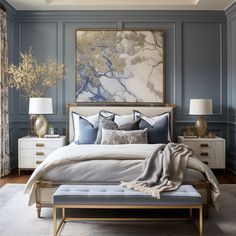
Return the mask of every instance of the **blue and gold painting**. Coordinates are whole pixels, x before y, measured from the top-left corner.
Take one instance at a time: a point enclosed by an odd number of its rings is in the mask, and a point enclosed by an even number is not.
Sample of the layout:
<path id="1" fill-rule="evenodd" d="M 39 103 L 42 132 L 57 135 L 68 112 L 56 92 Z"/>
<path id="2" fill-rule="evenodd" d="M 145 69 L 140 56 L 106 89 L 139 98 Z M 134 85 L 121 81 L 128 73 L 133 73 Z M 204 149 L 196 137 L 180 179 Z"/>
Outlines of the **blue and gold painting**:
<path id="1" fill-rule="evenodd" d="M 164 30 L 141 31 L 129 31 L 125 30 L 121 31 L 111 30 L 83 30 L 85 31 L 76 30 L 76 102 L 103 103 L 164 103 Z"/>

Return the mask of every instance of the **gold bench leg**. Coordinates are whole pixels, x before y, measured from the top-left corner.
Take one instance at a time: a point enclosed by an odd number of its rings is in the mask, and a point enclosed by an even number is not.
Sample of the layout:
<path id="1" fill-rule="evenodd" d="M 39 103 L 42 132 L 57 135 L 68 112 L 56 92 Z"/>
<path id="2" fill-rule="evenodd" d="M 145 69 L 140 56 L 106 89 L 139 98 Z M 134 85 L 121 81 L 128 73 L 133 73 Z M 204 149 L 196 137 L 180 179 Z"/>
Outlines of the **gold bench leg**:
<path id="1" fill-rule="evenodd" d="M 53 212 L 54 226 L 54 236 L 57 236 L 57 208 L 55 207 L 53 208 Z"/>
<path id="2" fill-rule="evenodd" d="M 66 218 L 65 220 L 65 208 L 61 208 L 62 212 L 62 218 L 57 228 L 57 207 L 54 206 L 53 209 L 53 220 L 54 224 L 53 222 L 54 226 L 54 236 L 57 236 L 62 227 L 65 222 Z"/>
<path id="3" fill-rule="evenodd" d="M 199 235 L 202 236 L 203 234 L 203 213 L 202 206 L 200 206 L 199 211 Z"/>

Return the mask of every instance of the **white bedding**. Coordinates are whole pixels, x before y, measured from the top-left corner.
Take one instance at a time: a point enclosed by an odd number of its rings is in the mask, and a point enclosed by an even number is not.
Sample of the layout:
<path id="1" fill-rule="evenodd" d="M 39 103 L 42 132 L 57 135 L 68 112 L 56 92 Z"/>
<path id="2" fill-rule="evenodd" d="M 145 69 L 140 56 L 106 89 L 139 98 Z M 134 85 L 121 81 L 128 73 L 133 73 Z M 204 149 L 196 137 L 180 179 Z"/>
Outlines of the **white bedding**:
<path id="1" fill-rule="evenodd" d="M 32 175 L 27 184 L 26 188 L 26 192 L 31 192 L 29 205 L 34 203 L 34 182 L 40 179 L 58 182 L 96 183 L 119 183 L 121 180 L 126 181 L 133 180 L 141 174 L 143 170 L 143 161 L 148 155 L 154 151 L 159 144 L 144 144 L 110 145 L 77 145 L 73 143 L 57 150 L 50 154 L 43 163 L 39 165 Z M 194 158 L 189 158 L 188 167 L 184 182 L 191 182 L 196 176 L 202 179 L 204 174 L 212 184 L 212 197 L 214 202 L 219 193 L 218 183 L 210 169 L 202 163 Z"/>
<path id="2" fill-rule="evenodd" d="M 142 173 L 143 169 L 143 160 L 94 160 L 90 161 L 76 163 L 72 165 L 70 164 L 62 166 L 59 166 L 50 170 L 42 175 L 40 179 L 44 180 L 58 182 L 62 182 L 66 183 L 73 182 L 88 184 L 87 183 L 99 184 L 104 183 L 116 184 L 121 182 L 119 181 L 130 181 L 135 179 Z M 187 169 L 184 178 L 183 183 L 191 183 L 203 180 L 205 179 L 202 173 L 193 169 Z"/>

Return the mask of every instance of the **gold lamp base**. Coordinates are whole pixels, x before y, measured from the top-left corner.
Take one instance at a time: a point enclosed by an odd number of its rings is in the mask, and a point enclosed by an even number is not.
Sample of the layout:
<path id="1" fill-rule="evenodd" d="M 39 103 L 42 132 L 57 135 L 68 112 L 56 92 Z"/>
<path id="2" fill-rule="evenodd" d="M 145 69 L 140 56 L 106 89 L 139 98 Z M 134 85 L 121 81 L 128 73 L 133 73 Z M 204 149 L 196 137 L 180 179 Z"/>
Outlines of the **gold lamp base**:
<path id="1" fill-rule="evenodd" d="M 195 126 L 197 134 L 199 137 L 203 137 L 204 139 L 207 129 L 207 124 L 203 118 L 203 117 L 200 116 L 196 121 Z"/>
<path id="2" fill-rule="evenodd" d="M 34 127 L 35 131 L 39 138 L 42 138 L 47 132 L 47 127 L 48 123 L 47 120 L 44 115 L 39 115 L 36 120 L 34 124 Z"/>

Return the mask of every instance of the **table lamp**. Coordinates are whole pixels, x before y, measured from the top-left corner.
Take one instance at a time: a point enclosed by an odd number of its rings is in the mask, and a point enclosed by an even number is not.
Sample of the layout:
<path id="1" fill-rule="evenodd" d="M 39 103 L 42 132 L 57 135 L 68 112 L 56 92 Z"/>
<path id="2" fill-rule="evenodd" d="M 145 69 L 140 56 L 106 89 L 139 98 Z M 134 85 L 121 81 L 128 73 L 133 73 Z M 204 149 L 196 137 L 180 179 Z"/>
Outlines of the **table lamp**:
<path id="1" fill-rule="evenodd" d="M 199 116 L 195 123 L 195 126 L 197 134 L 200 137 L 205 137 L 205 134 L 207 130 L 207 124 L 202 116 L 205 115 L 209 115 L 213 114 L 212 107 L 212 99 L 190 99 L 190 103 L 189 112 L 190 115 L 197 115 Z"/>
<path id="2" fill-rule="evenodd" d="M 38 97 L 36 98 L 30 98 L 29 103 L 29 114 L 33 115 L 37 115 L 37 117 L 34 123 L 34 130 L 38 136 L 39 137 L 41 138 L 42 137 L 46 134 L 47 130 L 47 125 L 48 123 L 46 117 L 45 118 L 44 114 L 51 114 L 53 113 L 52 102 L 52 98 L 44 98 Z"/>

